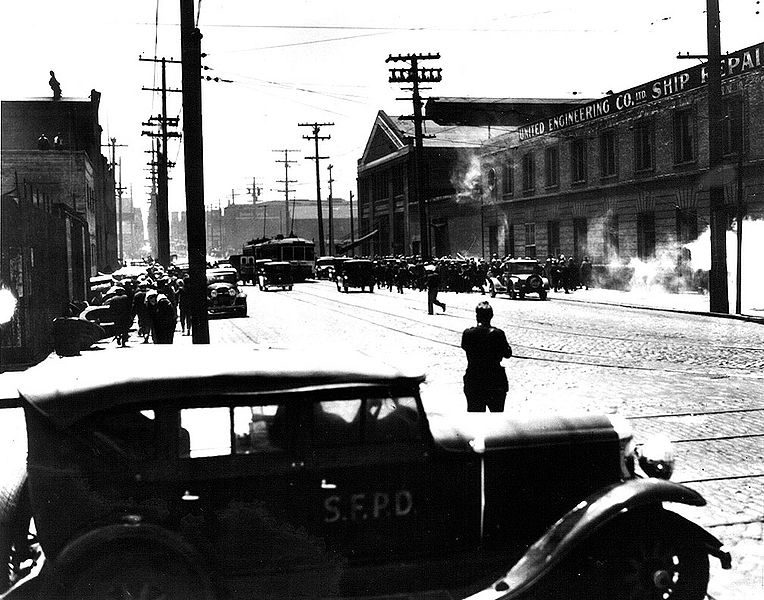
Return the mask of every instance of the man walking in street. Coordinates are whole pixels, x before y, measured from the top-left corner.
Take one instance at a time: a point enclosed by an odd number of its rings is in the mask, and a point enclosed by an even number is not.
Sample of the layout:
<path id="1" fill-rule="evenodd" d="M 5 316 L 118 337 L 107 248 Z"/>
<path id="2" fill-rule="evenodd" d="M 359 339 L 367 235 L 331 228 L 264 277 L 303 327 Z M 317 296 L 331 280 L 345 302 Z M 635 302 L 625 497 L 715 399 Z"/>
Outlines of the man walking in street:
<path id="1" fill-rule="evenodd" d="M 445 303 L 439 301 L 437 298 L 440 286 L 440 276 L 434 265 L 428 265 L 424 268 L 427 273 L 426 278 L 426 284 L 428 296 L 428 314 L 433 315 L 433 306 L 438 305 L 444 313 L 446 309 Z"/>
<path id="2" fill-rule="evenodd" d="M 466 329 L 462 335 L 461 347 L 466 351 L 468 364 L 464 378 L 464 391 L 467 401 L 467 411 L 472 412 L 485 412 L 486 408 L 492 412 L 503 412 L 508 386 L 505 370 L 500 361 L 513 355 L 503 330 L 491 326 L 493 311 L 488 302 L 480 302 L 476 308 L 477 326 Z"/>

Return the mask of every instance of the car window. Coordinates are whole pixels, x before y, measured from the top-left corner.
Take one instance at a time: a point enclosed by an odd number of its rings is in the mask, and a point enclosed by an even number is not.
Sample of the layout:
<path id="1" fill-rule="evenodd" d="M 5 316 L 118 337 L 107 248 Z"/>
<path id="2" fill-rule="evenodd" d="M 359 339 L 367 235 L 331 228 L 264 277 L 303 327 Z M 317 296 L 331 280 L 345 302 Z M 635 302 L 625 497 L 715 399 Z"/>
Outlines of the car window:
<path id="1" fill-rule="evenodd" d="M 272 453 L 282 451 L 287 447 L 287 427 L 285 405 L 273 405 L 197 408 L 182 409 L 180 415 L 180 449 L 179 453 L 181 458 L 195 458 L 244 454 Z"/>
<path id="2" fill-rule="evenodd" d="M 313 406 L 312 438 L 314 446 L 321 447 L 335 447 L 359 444 L 361 439 L 360 419 L 361 399 L 353 400 L 329 401 L 317 402 Z"/>
<path id="3" fill-rule="evenodd" d="M 235 436 L 235 454 L 251 454 L 282 451 L 286 447 L 287 425 L 285 413 L 286 407 L 277 405 L 264 405 L 266 406 L 235 407 L 233 414 L 233 424 Z"/>
<path id="4" fill-rule="evenodd" d="M 194 408 L 181 410 L 181 448 L 180 453 L 181 457 L 188 457 L 192 458 L 227 455 L 231 454 L 231 436 L 230 409 L 226 407 L 213 407 L 211 408 Z M 187 437 L 187 442 L 183 439 Z"/>
<path id="5" fill-rule="evenodd" d="M 86 424 L 92 431 L 94 436 L 102 443 L 121 454 L 130 457 L 141 460 L 152 458 L 157 454 L 158 444 L 158 432 L 154 411 L 150 410 L 143 411 L 132 411 L 120 413 L 112 413 L 97 415 L 89 419 Z"/>
<path id="6" fill-rule="evenodd" d="M 419 415 L 415 399 L 410 397 L 400 398 L 368 399 L 366 403 L 366 413 L 364 438 L 367 443 L 387 443 L 417 440 L 421 438 L 421 428 L 419 424 Z"/>
<path id="7" fill-rule="evenodd" d="M 325 401 L 314 404 L 312 436 L 314 447 L 338 447 L 363 444 L 383 444 L 396 442 L 417 440 L 421 438 L 419 415 L 415 399 L 411 397 L 401 398 L 392 398 L 388 397 L 358 400 Z"/>

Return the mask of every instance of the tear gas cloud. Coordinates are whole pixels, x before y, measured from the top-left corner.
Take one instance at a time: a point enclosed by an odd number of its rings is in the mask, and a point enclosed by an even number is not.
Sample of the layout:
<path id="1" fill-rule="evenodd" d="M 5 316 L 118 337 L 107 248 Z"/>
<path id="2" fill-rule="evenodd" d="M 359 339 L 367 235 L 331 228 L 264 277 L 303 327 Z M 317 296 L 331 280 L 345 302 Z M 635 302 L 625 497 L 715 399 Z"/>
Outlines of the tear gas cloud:
<path id="1" fill-rule="evenodd" d="M 710 252 L 710 231 L 707 227 L 696 240 L 687 244 L 665 245 L 656 250 L 656 257 L 648 261 L 632 258 L 627 266 L 634 271 L 629 284 L 630 289 L 637 290 L 663 291 L 672 293 L 685 292 L 696 292 L 707 293 L 707 274 L 711 267 Z M 759 259 L 764 253 L 764 221 L 745 219 L 743 223 L 741 294 L 743 312 L 754 310 L 764 310 L 764 280 L 761 276 Z M 734 310 L 736 298 L 737 282 L 737 231 L 726 231 L 729 306 Z M 610 268 L 616 268 L 621 265 L 613 264 Z"/>

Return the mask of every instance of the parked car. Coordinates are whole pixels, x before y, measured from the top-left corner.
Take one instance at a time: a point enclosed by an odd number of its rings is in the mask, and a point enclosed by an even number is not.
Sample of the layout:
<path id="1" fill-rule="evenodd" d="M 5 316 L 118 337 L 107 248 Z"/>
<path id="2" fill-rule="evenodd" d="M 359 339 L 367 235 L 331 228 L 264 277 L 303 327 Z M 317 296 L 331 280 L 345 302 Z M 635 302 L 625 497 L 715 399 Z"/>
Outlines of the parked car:
<path id="1" fill-rule="evenodd" d="M 294 283 L 291 263 L 283 261 L 269 261 L 262 264 L 259 271 L 258 278 L 259 290 L 266 291 L 273 287 L 279 287 L 283 290 L 287 290 L 291 291 Z"/>
<path id="2" fill-rule="evenodd" d="M 314 270 L 314 278 L 321 280 L 334 280 L 337 272 L 340 270 L 342 263 L 349 259 L 342 257 L 324 256 L 316 259 Z"/>
<path id="3" fill-rule="evenodd" d="M 507 293 L 513 299 L 518 298 L 523 300 L 527 294 L 537 294 L 541 300 L 546 300 L 550 289 L 549 280 L 544 276 L 543 267 L 536 259 L 509 259 L 503 263 L 501 273 L 489 276 L 489 288 L 491 297 L 495 297 L 497 293 Z"/>
<path id="4" fill-rule="evenodd" d="M 367 286 L 370 292 L 374 292 L 375 281 L 373 261 L 364 259 L 351 259 L 343 262 L 339 268 L 336 278 L 336 283 L 338 291 L 348 292 L 350 288 L 361 288 L 361 292 Z"/>
<path id="5" fill-rule="evenodd" d="M 730 568 L 730 556 L 715 537 L 662 505 L 670 502 L 702 506 L 705 500 L 690 488 L 668 481 L 673 465 L 671 450 L 658 438 L 637 447 L 629 423 L 615 415 L 546 415 L 529 419 L 503 414 L 442 414 L 424 409 L 418 390 L 424 377 L 365 356 L 199 345 L 177 347 L 139 346 L 115 360 L 105 352 L 47 361 L 29 370 L 18 383 L 18 401 L 24 406 L 28 436 L 28 468 L 13 484 L 15 500 L 0 518 L 2 549 L 11 565 L 28 555 L 30 518 L 46 560 L 39 577 L 40 598 L 162 597 L 171 599 L 423 596 L 498 600 L 520 598 L 674 599 L 703 600 L 709 575 L 709 553 Z"/>
<path id="6" fill-rule="evenodd" d="M 208 314 L 212 315 L 223 314 L 232 314 L 246 316 L 247 312 L 247 295 L 238 288 L 238 275 L 235 268 L 223 268 L 207 269 L 206 273 L 207 279 L 207 300 Z"/>

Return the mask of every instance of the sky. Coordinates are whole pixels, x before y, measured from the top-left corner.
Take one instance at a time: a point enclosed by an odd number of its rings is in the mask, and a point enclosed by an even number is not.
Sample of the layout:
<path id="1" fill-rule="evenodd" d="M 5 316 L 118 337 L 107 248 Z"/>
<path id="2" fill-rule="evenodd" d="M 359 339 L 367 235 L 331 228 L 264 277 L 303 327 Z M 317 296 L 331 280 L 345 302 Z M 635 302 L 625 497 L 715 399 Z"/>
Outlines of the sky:
<path id="1" fill-rule="evenodd" d="M 422 94 L 428 96 L 598 98 L 610 90 L 617 92 L 688 67 L 698 61 L 676 60 L 677 52 L 706 53 L 705 0 L 644 0 L 626 3 L 609 0 L 471 0 L 467 2 L 392 0 L 377 4 L 346 0 L 282 0 L 270 3 L 247 0 L 195 0 L 207 75 L 233 82 L 203 81 L 205 204 L 250 202 L 253 177 L 262 192 L 260 200 L 283 199 L 284 170 L 282 149 L 291 149 L 290 187 L 300 199 L 315 199 L 315 172 L 312 142 L 301 137 L 312 132 L 298 123 L 335 123 L 320 130 L 332 138 L 321 143 L 322 198 L 328 197 L 328 164 L 333 165 L 334 197 L 346 198 L 356 187 L 356 169 L 379 109 L 391 115 L 411 114 L 412 102 L 395 100 L 408 94 L 388 81 L 389 54 L 440 53 L 441 57 L 424 65 L 442 68 L 443 81 Z M 104 142 L 116 137 L 122 168 L 122 185 L 131 190 L 137 206 L 146 205 L 150 137 L 142 135 L 142 123 L 161 112 L 160 95 L 140 88 L 160 87 L 159 68 L 137 58 L 180 57 L 179 0 L 29 0 L 3 3 L 0 32 L 4 72 L 0 85 L 0 99 L 51 96 L 47 72 L 54 69 L 65 97 L 87 97 L 92 87 L 102 93 L 100 115 Z M 759 43 L 764 37 L 764 19 L 757 0 L 720 0 L 722 53 Z M 170 211 L 185 210 L 182 141 L 170 141 L 169 158 L 178 165 L 170 172 Z M 181 65 L 168 65 L 168 87 L 181 88 Z M 182 116 L 180 93 L 169 93 L 168 116 Z"/>

